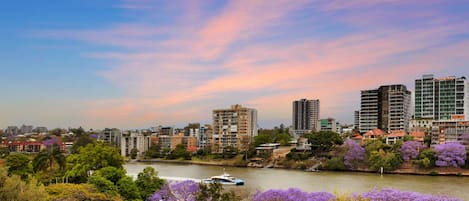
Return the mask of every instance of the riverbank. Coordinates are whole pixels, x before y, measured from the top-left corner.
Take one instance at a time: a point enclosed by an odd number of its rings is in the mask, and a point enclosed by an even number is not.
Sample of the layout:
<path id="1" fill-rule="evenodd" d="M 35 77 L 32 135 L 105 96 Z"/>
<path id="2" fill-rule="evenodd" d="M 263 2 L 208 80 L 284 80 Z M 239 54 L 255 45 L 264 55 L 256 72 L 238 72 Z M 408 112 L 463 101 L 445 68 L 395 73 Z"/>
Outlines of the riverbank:
<path id="1" fill-rule="evenodd" d="M 391 171 L 385 171 L 384 174 L 396 174 L 411 175 L 434 176 L 462 176 L 469 177 L 469 169 L 443 167 L 428 169 L 421 169 L 411 168 L 407 167 Z M 155 159 L 140 159 L 135 162 L 152 163 L 162 163 L 185 164 L 201 165 L 214 166 L 226 166 L 231 167 L 254 168 L 261 168 L 259 167 L 254 167 L 242 166 L 236 165 L 236 159 L 213 161 L 191 160 L 177 160 Z M 342 172 L 354 172 L 371 173 L 375 174 L 380 172 L 366 169 L 344 170 L 335 170 L 321 169 L 321 171 Z M 273 166 L 268 168 L 281 169 L 286 169 L 293 170 L 306 171 L 304 169 L 294 168 L 288 168 L 280 166 Z M 133 163 L 132 161 L 128 163 Z"/>

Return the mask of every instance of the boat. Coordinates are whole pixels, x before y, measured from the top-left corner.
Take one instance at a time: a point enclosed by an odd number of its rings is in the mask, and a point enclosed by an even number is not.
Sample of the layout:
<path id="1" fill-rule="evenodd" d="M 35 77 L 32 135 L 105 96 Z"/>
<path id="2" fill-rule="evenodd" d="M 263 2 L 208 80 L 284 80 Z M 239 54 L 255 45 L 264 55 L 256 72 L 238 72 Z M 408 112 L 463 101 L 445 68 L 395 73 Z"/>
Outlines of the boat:
<path id="1" fill-rule="evenodd" d="M 207 184 L 214 183 L 219 183 L 225 185 L 244 185 L 244 180 L 237 178 L 234 177 L 224 171 L 225 172 L 221 175 L 217 176 L 213 176 L 209 178 L 205 179 L 202 180 L 202 182 Z"/>

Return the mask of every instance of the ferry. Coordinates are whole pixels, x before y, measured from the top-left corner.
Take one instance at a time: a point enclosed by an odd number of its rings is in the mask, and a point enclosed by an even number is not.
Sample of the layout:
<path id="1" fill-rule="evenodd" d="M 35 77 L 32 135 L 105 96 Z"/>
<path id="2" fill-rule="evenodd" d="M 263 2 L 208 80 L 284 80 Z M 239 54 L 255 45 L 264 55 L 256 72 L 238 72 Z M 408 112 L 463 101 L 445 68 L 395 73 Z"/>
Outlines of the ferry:
<path id="1" fill-rule="evenodd" d="M 212 183 L 220 183 L 224 185 L 244 185 L 244 180 L 237 178 L 236 178 L 225 172 L 221 175 L 217 176 L 213 176 L 207 179 L 203 179 L 202 182 L 207 184 Z"/>

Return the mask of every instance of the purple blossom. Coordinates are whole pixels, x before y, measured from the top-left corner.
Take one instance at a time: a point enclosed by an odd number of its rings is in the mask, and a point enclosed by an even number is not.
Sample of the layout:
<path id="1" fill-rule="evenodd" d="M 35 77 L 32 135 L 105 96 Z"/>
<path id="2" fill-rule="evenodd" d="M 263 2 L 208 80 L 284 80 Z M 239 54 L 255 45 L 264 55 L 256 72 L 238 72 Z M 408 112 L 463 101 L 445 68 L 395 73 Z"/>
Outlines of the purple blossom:
<path id="1" fill-rule="evenodd" d="M 58 141 L 56 137 L 54 136 L 50 138 L 43 141 L 42 143 L 46 146 L 51 146 L 55 144 L 58 144 Z"/>
<path id="2" fill-rule="evenodd" d="M 310 201 L 325 201 L 334 200 L 335 198 L 336 197 L 332 194 L 327 192 L 312 192 L 310 193 L 299 190 L 301 189 L 293 188 L 289 188 L 291 189 L 283 190 L 270 190 L 263 192 L 258 192 L 254 195 L 252 200 L 255 201 Z"/>
<path id="3" fill-rule="evenodd" d="M 419 153 L 424 147 L 422 143 L 415 141 L 407 141 L 403 143 L 400 149 L 400 152 L 402 157 L 404 161 L 408 161 L 411 159 L 415 159 L 419 154 Z"/>
<path id="4" fill-rule="evenodd" d="M 199 184 L 193 181 L 187 180 L 188 181 L 176 182 L 169 182 L 163 185 L 163 187 L 158 191 L 153 194 L 149 199 L 149 201 L 162 201 L 160 200 L 169 201 L 194 201 L 195 199 L 196 194 L 199 190 Z"/>
<path id="5" fill-rule="evenodd" d="M 96 134 L 90 134 L 89 137 L 95 139 L 99 138 L 98 137 L 98 135 Z"/>
<path id="6" fill-rule="evenodd" d="M 458 143 L 448 143 L 444 144 L 436 145 L 434 149 L 437 157 L 436 163 L 436 166 L 445 167 L 449 166 L 458 167 L 465 164 L 466 156 L 466 151 L 465 146 L 462 145 Z"/>
<path id="7" fill-rule="evenodd" d="M 358 144 L 358 143 L 353 140 L 349 139 L 347 139 L 344 144 L 344 146 L 346 149 L 347 150 L 344 157 L 344 163 L 347 167 L 352 168 L 354 167 L 356 163 L 364 160 L 365 153 L 365 149 Z"/>
<path id="8" fill-rule="evenodd" d="M 386 188 L 384 188 L 380 190 L 375 189 L 369 192 L 361 193 L 361 197 L 369 199 L 371 201 L 460 201 L 460 199 L 451 198 L 444 196 L 439 195 L 437 196 L 425 194 L 423 194 L 415 192 L 410 192 L 402 191 L 394 189 Z"/>

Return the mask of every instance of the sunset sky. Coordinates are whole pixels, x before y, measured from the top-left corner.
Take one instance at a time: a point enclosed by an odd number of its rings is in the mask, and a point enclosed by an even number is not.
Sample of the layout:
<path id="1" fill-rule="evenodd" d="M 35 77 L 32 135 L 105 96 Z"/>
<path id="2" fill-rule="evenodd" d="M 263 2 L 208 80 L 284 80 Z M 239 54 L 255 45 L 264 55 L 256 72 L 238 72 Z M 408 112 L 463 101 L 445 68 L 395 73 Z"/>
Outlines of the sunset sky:
<path id="1" fill-rule="evenodd" d="M 48 1 L 17 0 L 2 2 L 0 9 L 0 126 L 28 124 L 36 126 L 102 128 L 106 127 L 129 128 L 146 128 L 160 124 L 182 126 L 190 122 L 211 123 L 211 111 L 238 103 L 258 110 L 260 127 L 267 128 L 283 123 L 290 126 L 292 101 L 299 98 L 321 99 L 321 118 L 333 117 L 343 123 L 353 123 L 353 111 L 359 109 L 360 90 L 375 88 L 384 84 L 404 84 L 413 91 L 415 79 L 429 73 L 438 76 L 469 76 L 469 1 L 409 0 L 404 1 L 384 0 L 341 0 L 271 0 L 267 1 L 247 0 L 224 1 L 212 0 L 165 1 L 141 0 L 52 0 Z"/>

